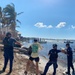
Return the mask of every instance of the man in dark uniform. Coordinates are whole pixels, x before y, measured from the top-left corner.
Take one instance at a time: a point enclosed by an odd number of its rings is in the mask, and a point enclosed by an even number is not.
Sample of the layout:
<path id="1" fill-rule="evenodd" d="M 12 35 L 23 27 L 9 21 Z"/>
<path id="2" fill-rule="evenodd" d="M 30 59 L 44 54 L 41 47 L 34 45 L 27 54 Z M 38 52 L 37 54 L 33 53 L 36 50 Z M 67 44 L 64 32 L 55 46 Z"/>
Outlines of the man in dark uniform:
<path id="1" fill-rule="evenodd" d="M 20 43 L 15 40 L 16 39 L 11 38 L 11 33 L 9 31 L 6 35 L 6 36 L 3 41 L 4 47 L 4 66 L 2 71 L 5 72 L 5 70 L 7 66 L 8 60 L 10 60 L 10 68 L 9 75 L 12 71 L 13 62 L 14 56 L 13 51 L 14 43 L 18 43 L 16 44 L 21 45 Z"/>
<path id="2" fill-rule="evenodd" d="M 60 52 L 64 52 L 64 50 L 57 50 L 57 44 L 53 44 L 53 49 L 50 50 L 48 54 L 49 56 L 50 54 L 49 60 L 45 67 L 44 72 L 44 73 L 40 75 L 46 75 L 46 74 L 48 70 L 50 65 L 51 67 L 52 63 L 53 65 L 54 70 L 53 75 L 56 75 L 56 68 L 58 67 L 57 63 L 58 53 Z"/>
<path id="3" fill-rule="evenodd" d="M 67 51 L 65 52 L 67 55 L 67 68 L 68 72 L 67 70 L 66 74 L 71 75 L 70 72 L 70 66 L 72 69 L 74 74 L 74 70 L 73 61 L 73 55 L 72 48 L 71 48 L 69 43 L 67 43 L 66 46 L 67 50 L 66 48 Z"/>

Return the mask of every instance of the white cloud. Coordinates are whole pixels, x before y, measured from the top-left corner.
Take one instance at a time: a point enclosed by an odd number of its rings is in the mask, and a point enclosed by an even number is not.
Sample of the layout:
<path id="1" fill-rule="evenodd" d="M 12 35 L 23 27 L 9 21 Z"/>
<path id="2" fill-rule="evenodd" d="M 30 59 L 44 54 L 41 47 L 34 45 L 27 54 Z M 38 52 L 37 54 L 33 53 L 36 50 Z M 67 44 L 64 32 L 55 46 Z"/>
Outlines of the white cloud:
<path id="1" fill-rule="evenodd" d="M 75 26 L 73 25 L 70 27 L 73 29 L 75 29 Z"/>
<path id="2" fill-rule="evenodd" d="M 37 23 L 33 26 L 35 26 L 39 28 L 43 28 L 47 27 L 47 26 L 40 22 Z"/>
<path id="3" fill-rule="evenodd" d="M 54 26 L 50 25 L 46 28 L 54 28 L 52 27 Z"/>
<path id="4" fill-rule="evenodd" d="M 61 28 L 66 26 L 66 22 L 61 22 L 55 27 L 57 28 Z"/>
<path id="5" fill-rule="evenodd" d="M 53 28 L 53 26 L 51 25 L 48 26 L 43 24 L 42 22 L 39 22 L 37 23 L 33 26 L 40 28 Z"/>

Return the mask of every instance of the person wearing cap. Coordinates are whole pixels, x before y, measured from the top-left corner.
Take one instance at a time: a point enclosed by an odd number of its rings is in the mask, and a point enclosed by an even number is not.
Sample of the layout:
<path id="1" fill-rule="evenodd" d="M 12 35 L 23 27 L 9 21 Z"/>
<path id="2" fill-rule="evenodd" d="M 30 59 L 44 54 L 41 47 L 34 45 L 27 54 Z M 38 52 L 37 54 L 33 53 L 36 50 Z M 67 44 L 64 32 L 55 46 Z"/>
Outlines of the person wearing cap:
<path id="1" fill-rule="evenodd" d="M 71 75 L 70 72 L 70 67 L 71 67 L 74 74 L 74 70 L 73 61 L 73 53 L 72 48 L 71 48 L 69 43 L 66 44 L 66 49 L 65 54 L 67 54 L 67 70 L 66 74 Z"/>
<path id="2" fill-rule="evenodd" d="M 50 50 L 48 54 L 50 56 L 49 59 L 49 60 L 45 67 L 43 74 L 40 75 L 46 75 L 47 72 L 50 66 L 53 64 L 53 68 L 54 70 L 53 75 L 56 75 L 56 68 L 58 68 L 57 59 L 58 57 L 58 53 L 63 52 L 64 54 L 64 50 L 57 50 L 57 44 L 53 44 L 53 49 Z"/>
<path id="3" fill-rule="evenodd" d="M 3 40 L 4 48 L 4 66 L 2 72 L 5 72 L 8 62 L 9 59 L 10 63 L 10 66 L 9 75 L 12 71 L 13 62 L 14 56 L 13 51 L 14 43 L 18 43 L 16 44 L 21 45 L 20 43 L 15 40 L 15 39 L 11 37 L 11 33 L 9 32 L 8 32 Z"/>
<path id="4" fill-rule="evenodd" d="M 31 63 L 32 65 L 33 61 L 33 59 L 36 63 L 36 75 L 40 74 L 39 73 L 39 69 L 38 65 L 39 59 L 39 52 L 38 54 L 39 50 L 42 50 L 42 46 L 39 44 L 37 39 L 34 39 L 34 43 L 30 46 L 32 51 L 32 52 L 27 63 L 25 73 L 24 71 L 25 75 L 27 75 L 28 70 Z"/>

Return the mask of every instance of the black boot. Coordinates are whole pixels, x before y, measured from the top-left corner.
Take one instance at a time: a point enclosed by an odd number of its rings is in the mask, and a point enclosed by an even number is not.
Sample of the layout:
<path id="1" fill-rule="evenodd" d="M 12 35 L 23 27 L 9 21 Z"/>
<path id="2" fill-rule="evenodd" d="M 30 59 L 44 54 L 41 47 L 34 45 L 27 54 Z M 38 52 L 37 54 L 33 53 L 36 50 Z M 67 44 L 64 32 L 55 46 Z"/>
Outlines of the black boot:
<path id="1" fill-rule="evenodd" d="M 0 71 L 0 75 L 1 74 L 5 72 L 5 69 L 4 69 Z"/>
<path id="2" fill-rule="evenodd" d="M 24 74 L 27 75 L 27 71 L 25 71 Z"/>

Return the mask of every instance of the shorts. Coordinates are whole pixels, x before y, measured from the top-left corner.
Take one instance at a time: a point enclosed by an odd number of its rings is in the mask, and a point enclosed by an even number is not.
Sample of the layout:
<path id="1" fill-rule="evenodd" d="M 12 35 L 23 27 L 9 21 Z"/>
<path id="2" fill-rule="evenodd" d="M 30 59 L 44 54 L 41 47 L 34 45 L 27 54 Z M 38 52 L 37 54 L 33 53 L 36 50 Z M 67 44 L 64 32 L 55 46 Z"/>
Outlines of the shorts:
<path id="1" fill-rule="evenodd" d="M 28 59 L 32 61 L 35 60 L 35 62 L 39 62 L 39 57 L 34 58 L 32 57 L 31 57 Z"/>

